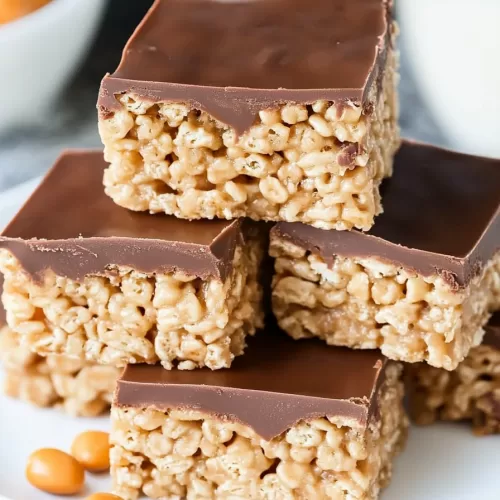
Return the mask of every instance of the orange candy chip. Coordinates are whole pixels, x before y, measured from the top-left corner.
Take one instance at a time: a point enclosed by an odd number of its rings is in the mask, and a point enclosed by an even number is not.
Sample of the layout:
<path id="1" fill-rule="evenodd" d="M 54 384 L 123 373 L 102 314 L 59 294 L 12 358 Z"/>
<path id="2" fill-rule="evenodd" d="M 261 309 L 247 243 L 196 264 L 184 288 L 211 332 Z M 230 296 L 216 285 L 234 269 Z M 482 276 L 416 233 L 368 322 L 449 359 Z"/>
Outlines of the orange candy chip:
<path id="1" fill-rule="evenodd" d="M 62 451 L 51 448 L 43 448 L 32 453 L 28 459 L 26 470 L 26 477 L 31 485 L 45 492 L 57 495 L 71 495 L 80 492 L 83 487 L 85 478 L 85 472 L 83 466 L 72 456 Z"/>

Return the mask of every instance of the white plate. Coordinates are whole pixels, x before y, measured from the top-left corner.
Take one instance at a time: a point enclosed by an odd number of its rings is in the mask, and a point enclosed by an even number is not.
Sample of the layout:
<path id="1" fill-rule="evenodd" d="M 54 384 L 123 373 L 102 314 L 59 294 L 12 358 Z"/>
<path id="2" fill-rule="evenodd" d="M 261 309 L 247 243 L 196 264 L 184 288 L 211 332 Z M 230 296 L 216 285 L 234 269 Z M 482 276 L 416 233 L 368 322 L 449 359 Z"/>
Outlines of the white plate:
<path id="1" fill-rule="evenodd" d="M 397 460 L 392 485 L 382 496 L 382 500 L 498 500 L 500 496 L 500 436 L 475 438 L 467 425 L 442 424 L 425 428 L 411 428 L 410 437 L 406 450 Z M 28 454 L 40 447 L 56 447 L 67 451 L 75 435 L 83 430 L 108 428 L 108 418 L 92 419 L 74 419 L 54 411 L 36 409 L 23 403 L 0 396 L 0 500 L 4 494 L 10 500 L 47 500 L 55 498 L 36 491 L 24 479 L 24 470 Z M 0 194 L 0 227 L 4 226 L 29 195 L 36 183 L 32 182 L 8 193 Z M 73 498 L 80 500 L 96 491 L 110 491 L 109 476 L 88 475 L 85 495 Z"/>

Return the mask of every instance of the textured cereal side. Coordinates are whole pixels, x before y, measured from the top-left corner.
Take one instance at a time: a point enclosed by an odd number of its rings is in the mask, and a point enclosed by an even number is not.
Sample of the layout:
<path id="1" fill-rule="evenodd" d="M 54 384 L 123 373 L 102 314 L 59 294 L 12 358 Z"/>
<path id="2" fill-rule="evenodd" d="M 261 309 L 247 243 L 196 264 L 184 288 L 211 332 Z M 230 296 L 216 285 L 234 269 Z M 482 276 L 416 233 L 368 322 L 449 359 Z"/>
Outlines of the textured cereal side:
<path id="1" fill-rule="evenodd" d="M 381 211 L 379 185 L 382 179 L 391 175 L 393 156 L 399 145 L 397 86 L 398 54 L 390 51 L 379 96 L 376 81 L 371 90 L 374 107 L 368 114 L 352 102 L 341 107 L 331 102 L 320 100 L 309 105 L 287 104 L 277 109 L 261 111 L 255 124 L 241 136 L 203 111 L 193 110 L 183 103 L 150 103 L 128 92 L 119 96 L 120 110 L 99 120 L 99 128 L 109 166 L 104 177 L 106 192 L 117 204 L 132 210 L 165 213 L 188 219 L 249 217 L 256 220 L 280 220 L 305 222 L 325 229 L 370 229 L 375 216 Z"/>
<path id="2" fill-rule="evenodd" d="M 21 345 L 19 336 L 11 331 L 7 326 L 0 330 L 0 360 L 4 369 L 4 391 L 6 395 L 23 400 L 30 404 L 40 407 L 55 407 L 73 416 L 84 417 L 93 417 L 109 410 L 116 381 L 119 375 L 119 369 L 108 366 L 102 366 L 76 359 L 55 355 L 50 355 L 45 358 L 32 353 L 27 347 Z"/>
<path id="3" fill-rule="evenodd" d="M 185 410 L 162 411 L 127 407 L 113 407 L 112 412 L 112 434 L 111 467 L 115 493 L 127 500 L 135 500 L 141 493 L 153 499 L 208 499 L 219 498 L 286 499 L 305 498 L 310 499 L 361 500 L 377 498 L 380 489 L 388 484 L 392 471 L 392 461 L 403 445 L 406 437 L 407 419 L 402 405 L 403 387 L 401 380 L 402 367 L 396 364 L 388 367 L 386 382 L 380 393 L 380 421 L 373 420 L 367 428 L 354 421 L 342 417 L 314 419 L 310 421 L 302 421 L 270 441 L 263 440 L 248 426 L 233 422 L 221 421 L 202 413 Z"/>
<path id="4" fill-rule="evenodd" d="M 481 274 L 474 278 L 466 288 L 455 292 L 441 276 L 424 276 L 374 258 L 336 257 L 332 265 L 328 265 L 320 256 L 313 254 L 281 237 L 272 235 L 270 253 L 275 259 L 275 273 L 272 286 L 273 310 L 281 328 L 294 338 L 318 337 L 330 344 L 366 349 L 379 348 L 388 358 L 410 362 L 425 361 L 433 366 L 453 370 L 465 357 L 471 348 L 481 342 L 484 327 L 494 309 L 500 307 L 500 253 L 493 257 Z"/>
<path id="5" fill-rule="evenodd" d="M 466 359 L 460 363 L 455 371 L 451 372 L 420 364 L 408 367 L 408 381 L 411 409 L 410 413 L 414 421 L 420 425 L 429 425 L 439 420 L 448 421 L 470 421 L 474 432 L 479 435 L 500 433 L 500 349 L 487 345 L 481 345 L 472 349 Z"/>
<path id="6" fill-rule="evenodd" d="M 231 272 L 224 283 L 212 277 L 206 281 L 179 272 L 164 274 L 149 275 L 119 266 L 109 277 L 88 276 L 81 283 L 46 271 L 42 285 L 34 282 L 14 256 L 6 250 L 0 250 L 0 268 L 5 277 L 3 297 L 9 325 L 22 339 L 23 344 L 41 355 L 62 354 L 108 365 L 122 366 L 128 363 L 155 363 L 159 360 L 165 368 L 193 369 L 204 366 L 215 369 L 229 367 L 234 357 L 243 353 L 246 335 L 252 335 L 263 323 L 262 289 L 259 283 L 259 269 L 264 254 L 263 241 L 257 240 L 236 248 Z"/>

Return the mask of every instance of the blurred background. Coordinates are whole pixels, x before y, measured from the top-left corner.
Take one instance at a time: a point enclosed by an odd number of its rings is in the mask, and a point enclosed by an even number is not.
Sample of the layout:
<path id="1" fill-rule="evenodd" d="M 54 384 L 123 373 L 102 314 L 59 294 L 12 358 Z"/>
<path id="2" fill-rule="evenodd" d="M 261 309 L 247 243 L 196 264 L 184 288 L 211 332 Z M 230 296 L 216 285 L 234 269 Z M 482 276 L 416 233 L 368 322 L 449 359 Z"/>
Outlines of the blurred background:
<path id="1" fill-rule="evenodd" d="M 39 175 L 49 168 L 61 150 L 68 147 L 101 147 L 97 131 L 95 106 L 100 80 L 106 72 L 112 72 L 118 64 L 124 44 L 151 4 L 153 0 L 0 0 L 0 98 L 2 102 L 0 108 L 0 192 Z M 500 114 L 500 109 L 491 108 L 491 96 L 500 94 L 498 55 L 500 51 L 500 31 L 492 25 L 490 31 L 487 24 L 500 18 L 498 0 L 478 0 L 478 4 L 491 7 L 491 12 L 480 11 L 481 22 L 478 35 L 489 52 L 479 52 L 469 43 L 474 29 L 467 0 L 457 0 L 454 5 L 467 27 L 467 37 L 456 18 L 443 26 L 444 9 L 450 10 L 448 0 L 398 0 L 398 16 L 404 35 L 401 41 L 401 124 L 404 136 L 468 151 L 500 156 L 500 127 L 484 121 L 484 116 L 496 113 L 496 120 Z M 474 99 L 482 92 L 480 85 L 486 78 L 493 91 L 482 116 L 476 116 L 482 101 Z M 497 67 L 493 76 L 473 65 L 489 60 L 489 66 Z M 17 16 L 46 3 L 37 11 L 9 23 L 9 17 Z M 463 109 L 468 104 L 473 118 L 472 125 Z M 479 124 L 479 139 L 472 137 L 470 131 Z M 465 46 L 459 46 L 453 37 L 454 31 Z M 463 100 L 463 84 L 468 88 L 468 95 Z M 453 76 L 453 70 L 460 70 L 460 76 Z M 471 55 L 465 50 L 475 50 Z M 442 103 L 446 111 L 439 109 Z"/>

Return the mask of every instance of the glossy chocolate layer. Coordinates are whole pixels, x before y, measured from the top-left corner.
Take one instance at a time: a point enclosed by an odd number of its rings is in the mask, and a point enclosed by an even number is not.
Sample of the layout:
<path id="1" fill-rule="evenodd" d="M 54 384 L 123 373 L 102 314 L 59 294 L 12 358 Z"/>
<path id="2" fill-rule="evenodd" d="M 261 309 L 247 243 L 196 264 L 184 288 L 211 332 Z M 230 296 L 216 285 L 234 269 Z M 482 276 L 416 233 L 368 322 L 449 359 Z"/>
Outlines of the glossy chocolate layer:
<path id="1" fill-rule="evenodd" d="M 224 279 L 230 270 L 236 246 L 242 244 L 248 226 L 239 221 L 211 220 L 189 221 L 177 219 L 171 216 L 132 212 L 117 206 L 104 193 L 102 182 L 103 172 L 107 165 L 102 158 L 102 151 L 75 151 L 63 154 L 36 191 L 5 230 L 0 238 L 0 248 L 6 248 L 18 258 L 26 271 L 38 280 L 46 269 L 51 269 L 58 275 L 80 280 L 86 275 L 107 274 L 112 266 L 126 266 L 145 273 L 164 273 L 179 270 L 204 279 L 209 276 Z"/>
<path id="2" fill-rule="evenodd" d="M 485 334 L 483 340 L 483 344 L 491 346 L 500 349 L 500 311 L 495 313 L 494 313 L 488 324 L 485 328 Z"/>
<path id="3" fill-rule="evenodd" d="M 121 63 L 113 75 L 104 79 L 99 100 L 99 107 L 104 115 L 120 107 L 114 95 L 128 91 L 151 102 L 182 101 L 207 112 L 241 133 L 253 124 L 259 110 L 275 107 L 285 102 L 311 103 L 321 98 L 341 104 L 347 100 L 367 105 L 371 82 L 380 82 L 391 40 L 392 0 L 225 0 L 157 0 L 126 46 Z"/>
<path id="4" fill-rule="evenodd" d="M 381 190 L 384 213 L 376 218 L 374 227 L 367 233 L 356 231 L 326 231 L 298 223 L 278 223 L 272 231 L 314 253 L 318 253 L 326 260 L 331 261 L 335 255 L 363 257 L 374 257 L 415 271 L 426 276 L 440 274 L 454 287 L 466 286 L 469 281 L 500 248 L 500 160 L 496 160 L 464 155 L 421 144 L 405 141 L 396 156 L 393 177 L 384 183 Z"/>
<path id="5" fill-rule="evenodd" d="M 269 328 L 250 340 L 244 355 L 236 358 L 230 369 L 212 371 L 205 369 L 190 371 L 168 371 L 159 366 L 129 365 L 118 382 L 115 403 L 122 406 L 151 407 L 161 410 L 172 408 L 194 409 L 222 419 L 238 421 L 250 426 L 263 438 L 270 439 L 280 434 L 300 420 L 328 416 L 340 416 L 355 420 L 366 426 L 372 416 L 378 416 L 377 405 L 377 390 L 384 378 L 387 361 L 378 351 L 357 351 L 344 348 L 327 346 L 318 340 L 307 340 L 295 341 L 277 330 Z"/>

